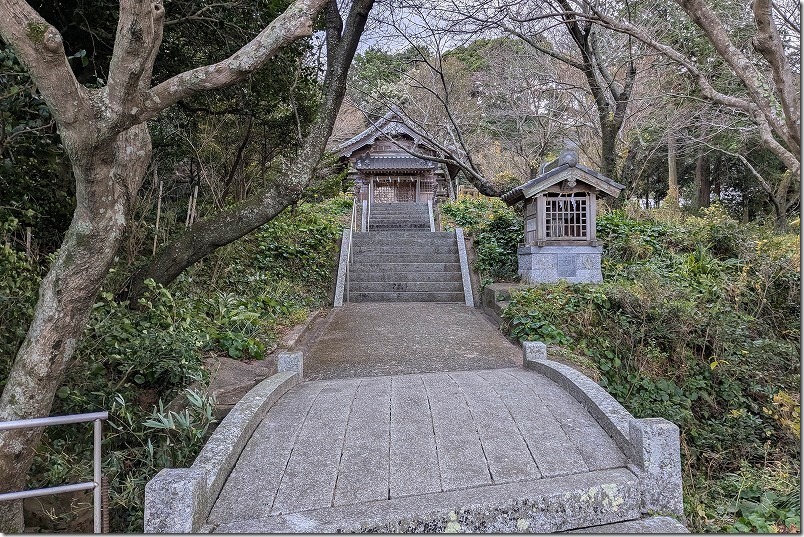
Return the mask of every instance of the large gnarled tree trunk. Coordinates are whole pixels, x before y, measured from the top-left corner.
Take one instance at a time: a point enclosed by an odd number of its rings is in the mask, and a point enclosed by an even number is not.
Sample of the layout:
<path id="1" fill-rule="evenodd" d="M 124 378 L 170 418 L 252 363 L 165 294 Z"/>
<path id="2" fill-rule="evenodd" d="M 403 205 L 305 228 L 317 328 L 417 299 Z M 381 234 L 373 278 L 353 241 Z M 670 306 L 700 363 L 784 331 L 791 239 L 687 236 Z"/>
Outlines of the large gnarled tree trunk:
<path id="1" fill-rule="evenodd" d="M 119 248 L 129 220 L 131 204 L 143 180 L 151 154 L 151 141 L 145 122 L 173 104 L 200 91 L 216 89 L 238 82 L 269 60 L 280 48 L 312 32 L 312 21 L 326 0 L 297 0 L 253 40 L 223 62 L 182 73 L 151 89 L 152 68 L 161 43 L 164 12 L 161 0 L 150 2 L 121 0 L 118 25 L 107 87 L 91 90 L 78 84 L 68 64 L 59 32 L 23 0 L 0 0 L 0 34 L 25 64 L 56 121 L 75 176 L 77 205 L 71 224 L 55 260 L 40 287 L 39 298 L 28 333 L 19 351 L 0 401 L 0 421 L 49 415 L 54 395 L 83 330 L 95 298 Z M 42 429 L 0 432 L 0 492 L 22 490 Z M 22 531 L 20 504 L 0 502 L 0 531 Z"/>

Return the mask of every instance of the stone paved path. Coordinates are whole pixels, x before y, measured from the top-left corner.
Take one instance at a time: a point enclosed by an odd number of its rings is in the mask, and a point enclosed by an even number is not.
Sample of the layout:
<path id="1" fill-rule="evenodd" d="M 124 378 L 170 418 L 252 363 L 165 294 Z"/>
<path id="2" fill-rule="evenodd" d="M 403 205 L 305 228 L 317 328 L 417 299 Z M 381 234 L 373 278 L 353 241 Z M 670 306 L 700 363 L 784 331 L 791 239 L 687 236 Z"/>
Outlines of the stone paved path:
<path id="1" fill-rule="evenodd" d="M 550 490 L 559 485 L 579 488 L 575 481 L 591 477 L 609 483 L 628 475 L 624 455 L 586 410 L 561 388 L 543 376 L 521 368 L 492 369 L 311 381 L 298 385 L 275 404 L 249 441 L 213 508 L 208 521 L 216 532 L 258 531 L 332 531 L 341 522 L 353 522 L 372 510 L 387 513 L 397 505 L 403 510 L 430 509 L 442 502 L 463 503 L 499 497 L 501 502 L 538 488 L 541 481 Z"/>
<path id="2" fill-rule="evenodd" d="M 532 528 L 540 531 L 557 531 L 637 518 L 641 484 L 628 468 L 625 455 L 581 404 L 553 381 L 521 366 L 521 350 L 509 342 L 479 311 L 459 304 L 417 303 L 357 303 L 333 310 L 304 352 L 304 381 L 285 394 L 269 411 L 242 452 L 209 515 L 207 529 L 217 532 L 266 532 L 407 531 L 430 532 L 447 530 L 456 509 L 468 508 L 462 523 L 474 531 L 508 532 Z"/>
<path id="3" fill-rule="evenodd" d="M 323 331 L 307 351 L 304 358 L 304 378 L 310 379 L 349 378 L 412 373 L 482 369 L 522 365 L 521 349 L 511 344 L 487 318 L 479 311 L 461 304 L 417 303 L 355 303 L 333 310 Z"/>

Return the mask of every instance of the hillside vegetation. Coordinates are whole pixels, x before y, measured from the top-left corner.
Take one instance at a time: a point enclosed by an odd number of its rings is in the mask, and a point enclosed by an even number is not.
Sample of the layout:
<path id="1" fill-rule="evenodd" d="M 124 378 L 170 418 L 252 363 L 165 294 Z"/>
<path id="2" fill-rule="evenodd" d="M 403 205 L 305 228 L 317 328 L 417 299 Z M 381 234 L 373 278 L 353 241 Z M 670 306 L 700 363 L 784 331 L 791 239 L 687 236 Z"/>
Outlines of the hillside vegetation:
<path id="1" fill-rule="evenodd" d="M 675 212 L 613 210 L 597 218 L 598 235 L 605 248 L 603 263 L 604 284 L 542 285 L 515 292 L 504 316 L 508 333 L 518 340 L 539 340 L 550 344 L 550 355 L 576 364 L 586 370 L 636 417 L 665 417 L 680 426 L 684 487 L 685 513 L 691 531 L 798 531 L 800 527 L 800 257 L 799 233 L 778 234 L 771 228 L 736 222 L 717 205 L 695 216 L 683 216 Z M 498 200 L 464 200 L 443 207 L 444 214 L 472 231 L 477 252 L 477 268 L 485 278 L 512 280 L 510 269 L 516 267 L 514 235 L 521 231 L 521 221 Z"/>
<path id="2" fill-rule="evenodd" d="M 103 445 L 103 473 L 110 481 L 111 531 L 116 532 L 142 532 L 144 486 L 161 468 L 190 466 L 213 426 L 214 400 L 204 392 L 209 378 L 206 359 L 219 355 L 244 360 L 262 360 L 275 348 L 283 330 L 303 320 L 314 309 L 329 302 L 329 292 L 334 276 L 336 252 L 344 218 L 348 218 L 352 203 L 340 197 L 316 204 L 304 202 L 248 236 L 219 251 L 186 272 L 168 288 L 155 285 L 136 311 L 114 300 L 112 292 L 102 292 L 64 382 L 57 394 L 52 415 L 109 410 Z M 25 333 L 36 298 L 39 274 L 21 254 L 0 246 L 0 390 L 5 382 L 14 354 Z M 36 455 L 28 488 L 92 480 L 92 451 L 91 426 L 78 425 L 48 428 Z M 50 530 L 91 531 L 91 526 L 76 526 L 76 520 L 88 507 L 75 505 L 65 513 L 57 512 L 41 528 Z M 115 290 L 125 270 L 111 273 L 106 288 Z"/>

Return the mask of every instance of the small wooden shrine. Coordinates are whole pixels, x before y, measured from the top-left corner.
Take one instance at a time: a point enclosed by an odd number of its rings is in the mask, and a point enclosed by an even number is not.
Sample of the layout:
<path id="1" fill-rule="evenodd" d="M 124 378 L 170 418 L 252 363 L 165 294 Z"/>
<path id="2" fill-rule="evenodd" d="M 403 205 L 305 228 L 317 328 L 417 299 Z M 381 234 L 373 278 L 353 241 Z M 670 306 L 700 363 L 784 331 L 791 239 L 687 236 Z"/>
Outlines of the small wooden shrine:
<path id="1" fill-rule="evenodd" d="M 336 148 L 334 152 L 349 164 L 349 178 L 353 181 L 355 197 L 359 200 L 371 203 L 425 202 L 448 196 L 448 184 L 446 167 L 425 157 L 435 155 L 434 150 L 405 122 L 396 110 L 392 110 L 373 125 Z"/>
<path id="2" fill-rule="evenodd" d="M 518 250 L 520 277 L 530 283 L 551 283 L 564 279 L 572 283 L 602 282 L 601 262 L 602 246 L 598 245 L 595 228 L 597 199 L 602 194 L 618 197 L 624 186 L 585 166 L 579 164 L 577 152 L 567 148 L 560 154 L 559 158 L 542 166 L 538 176 L 504 194 L 501 198 L 510 206 L 524 200 L 525 242 Z"/>

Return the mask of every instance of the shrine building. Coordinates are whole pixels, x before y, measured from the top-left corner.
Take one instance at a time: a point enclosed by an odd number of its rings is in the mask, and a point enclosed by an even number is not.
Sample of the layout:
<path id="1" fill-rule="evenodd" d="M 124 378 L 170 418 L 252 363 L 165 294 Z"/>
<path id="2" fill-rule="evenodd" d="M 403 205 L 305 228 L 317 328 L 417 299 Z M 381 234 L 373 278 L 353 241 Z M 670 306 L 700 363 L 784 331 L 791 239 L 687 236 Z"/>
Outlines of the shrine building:
<path id="1" fill-rule="evenodd" d="M 603 249 L 597 240 L 596 229 L 597 201 L 603 195 L 617 197 L 625 186 L 579 163 L 577 152 L 566 148 L 557 159 L 542 166 L 540 173 L 524 184 L 513 189 L 502 196 L 502 200 L 510 206 L 524 201 L 525 242 L 518 249 L 519 273 L 523 281 L 530 283 L 552 283 L 563 280 L 573 283 L 594 283 L 602 281 L 601 260 Z"/>
<path id="2" fill-rule="evenodd" d="M 392 110 L 368 128 L 333 150 L 348 166 L 348 177 L 353 184 L 356 199 L 370 203 L 434 202 L 453 197 L 451 181 L 447 177 L 452 175 L 446 166 L 425 157 L 436 155 L 434 149 L 417 133 L 404 120 L 396 111 Z"/>

